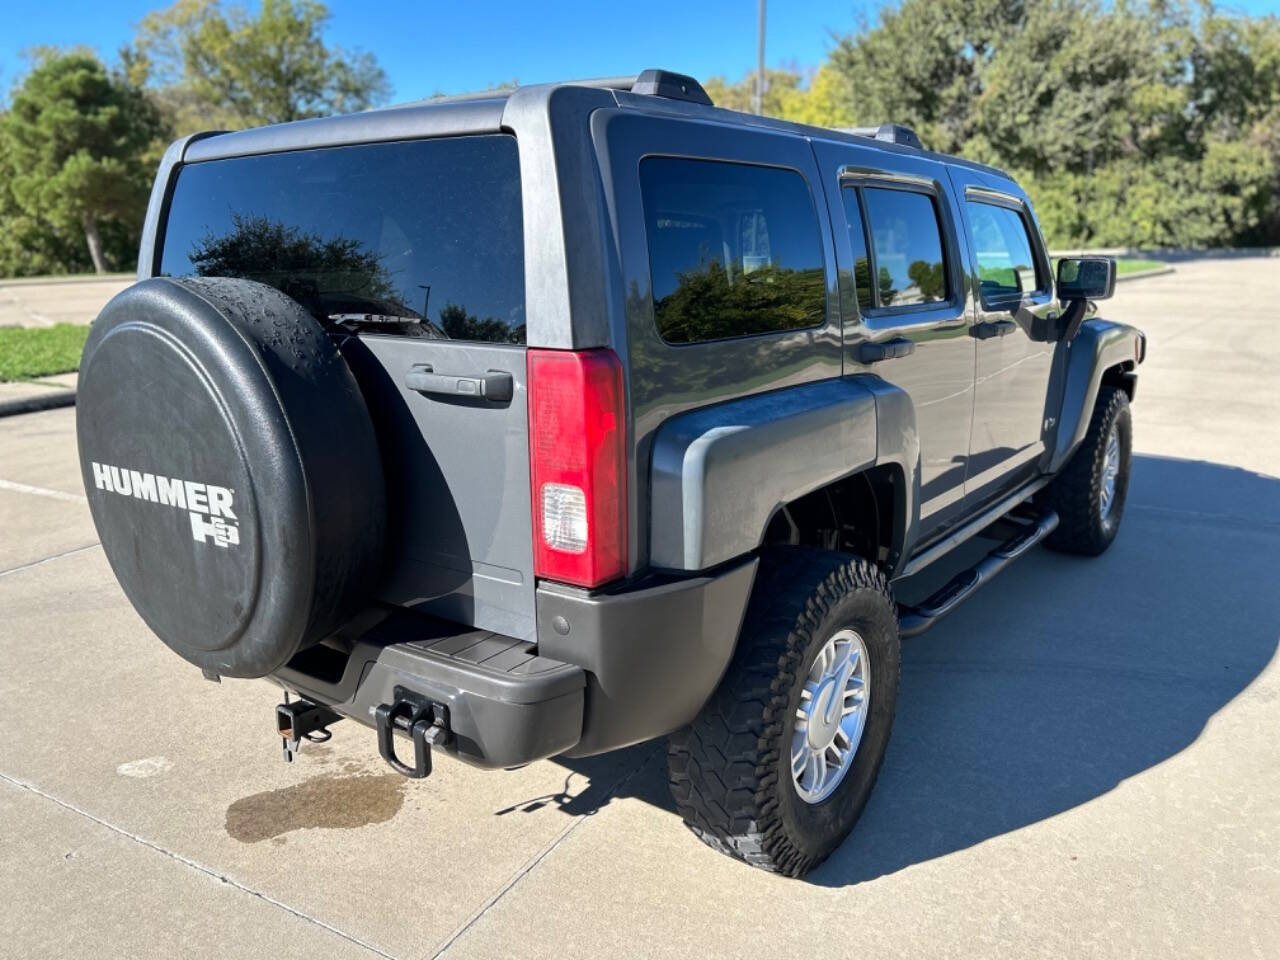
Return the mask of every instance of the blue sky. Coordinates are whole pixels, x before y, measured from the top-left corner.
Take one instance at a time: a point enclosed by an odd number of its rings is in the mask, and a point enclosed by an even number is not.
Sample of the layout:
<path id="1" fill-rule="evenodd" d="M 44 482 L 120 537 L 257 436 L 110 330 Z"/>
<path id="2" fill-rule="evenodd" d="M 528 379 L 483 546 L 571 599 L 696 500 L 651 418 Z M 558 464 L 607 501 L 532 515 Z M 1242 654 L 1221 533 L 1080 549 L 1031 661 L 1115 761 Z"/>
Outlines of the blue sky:
<path id="1" fill-rule="evenodd" d="M 482 89 L 514 78 L 526 82 L 625 74 L 655 65 L 686 72 L 703 79 L 720 73 L 737 78 L 755 64 L 756 0 L 640 0 L 636 2 L 558 2 L 539 0 L 477 4 L 426 2 L 422 0 L 331 0 L 330 42 L 374 52 L 392 80 L 395 102 L 434 94 Z M 146 13 L 166 3 L 129 0 L 74 0 L 70 2 L 3 0 L 0 4 L 0 90 L 6 91 L 25 68 L 20 51 L 35 45 L 89 45 L 109 59 L 131 38 L 134 24 Z M 831 31 L 850 33 L 863 17 L 874 17 L 877 0 L 775 0 L 769 7 L 766 58 L 769 66 L 820 64 L 831 45 Z M 1280 0 L 1237 0 L 1227 5 L 1254 13 L 1280 13 Z"/>
<path id="2" fill-rule="evenodd" d="M 527 82 L 627 74 L 655 65 L 691 73 L 702 79 L 718 73 L 738 77 L 755 64 L 756 0 L 642 0 L 636 3 L 529 0 L 478 4 L 416 0 L 328 0 L 332 15 L 328 33 L 329 42 L 374 52 L 393 83 L 395 100 L 408 100 L 438 92 L 458 92 L 481 89 L 514 79 Z M 133 35 L 133 25 L 150 10 L 168 5 L 158 0 L 80 0 L 25 3 L 20 0 L 0 0 L 0 53 L 0 85 L 6 91 L 26 67 L 19 52 L 36 44 L 89 45 L 109 59 Z M 766 54 L 769 65 L 821 63 L 831 45 L 829 30 L 851 31 L 860 13 L 875 11 L 875 1 L 774 0 L 769 11 Z"/>

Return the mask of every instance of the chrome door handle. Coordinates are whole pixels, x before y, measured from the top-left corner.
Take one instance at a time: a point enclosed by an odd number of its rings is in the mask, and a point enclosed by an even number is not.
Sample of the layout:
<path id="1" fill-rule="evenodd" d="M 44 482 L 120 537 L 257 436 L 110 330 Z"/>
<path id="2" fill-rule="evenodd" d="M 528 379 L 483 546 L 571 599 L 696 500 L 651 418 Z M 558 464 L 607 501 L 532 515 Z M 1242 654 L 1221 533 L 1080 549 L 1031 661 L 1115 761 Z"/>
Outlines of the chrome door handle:
<path id="1" fill-rule="evenodd" d="M 882 342 L 865 342 L 859 348 L 859 361 L 867 365 L 885 360 L 908 356 L 914 352 L 915 342 L 905 337 L 895 337 Z"/>
<path id="2" fill-rule="evenodd" d="M 1017 330 L 1017 323 L 1012 320 L 1001 320 L 999 321 L 978 323 L 972 329 L 974 337 L 982 340 L 1005 336 Z"/>

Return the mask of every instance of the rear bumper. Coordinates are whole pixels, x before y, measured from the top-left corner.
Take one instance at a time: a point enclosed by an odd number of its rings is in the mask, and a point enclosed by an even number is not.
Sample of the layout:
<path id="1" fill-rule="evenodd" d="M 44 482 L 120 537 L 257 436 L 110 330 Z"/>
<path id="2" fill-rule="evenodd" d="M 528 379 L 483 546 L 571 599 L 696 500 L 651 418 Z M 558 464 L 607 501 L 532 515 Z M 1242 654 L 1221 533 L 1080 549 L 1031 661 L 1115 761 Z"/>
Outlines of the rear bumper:
<path id="1" fill-rule="evenodd" d="M 546 583 L 537 589 L 538 645 L 404 610 L 373 610 L 338 633 L 337 644 L 309 648 L 272 676 L 282 686 L 368 726 L 374 726 L 377 707 L 406 699 L 428 700 L 448 705 L 452 737 L 446 751 L 467 762 L 489 768 L 506 768 L 561 754 L 579 756 L 602 752 L 662 735 L 690 721 L 714 690 L 731 659 L 756 568 L 754 559 L 710 575 L 657 583 L 637 589 L 592 593 Z"/>
<path id="2" fill-rule="evenodd" d="M 356 634 L 349 655 L 327 646 L 312 647 L 272 676 L 278 683 L 365 725 L 374 726 L 377 707 L 406 700 L 439 702 L 449 708 L 451 740 L 444 750 L 474 765 L 496 768 L 512 767 L 563 752 L 579 740 L 582 726 L 585 679 L 582 668 L 538 657 L 532 644 L 403 610 L 393 610 L 369 617 L 377 622 L 348 625 Z"/>
<path id="3" fill-rule="evenodd" d="M 677 579 L 644 588 L 592 593 L 546 582 L 537 589 L 537 623 L 540 652 L 545 656 L 580 666 L 586 674 L 584 726 L 580 740 L 567 752 L 574 757 L 600 753 L 663 735 L 690 722 L 716 688 L 732 657 L 759 561 L 755 558 L 722 567 L 714 574 Z"/>

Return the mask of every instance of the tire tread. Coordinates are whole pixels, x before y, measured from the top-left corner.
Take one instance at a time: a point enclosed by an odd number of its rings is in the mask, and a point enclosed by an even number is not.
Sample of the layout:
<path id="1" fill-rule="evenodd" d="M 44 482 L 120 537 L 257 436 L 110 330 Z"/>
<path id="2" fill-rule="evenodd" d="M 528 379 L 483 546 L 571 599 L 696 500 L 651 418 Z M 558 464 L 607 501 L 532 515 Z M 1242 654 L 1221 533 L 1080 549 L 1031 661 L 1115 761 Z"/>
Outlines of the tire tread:
<path id="1" fill-rule="evenodd" d="M 853 590 L 874 590 L 892 608 L 893 602 L 885 573 L 869 561 L 805 548 L 787 548 L 765 555 L 746 617 L 739 649 L 723 681 L 692 724 L 670 735 L 668 750 L 669 785 L 679 813 L 691 830 L 712 848 L 768 871 L 797 877 L 821 860 L 800 850 L 777 817 L 778 761 L 791 689 L 813 634 L 834 604 Z"/>

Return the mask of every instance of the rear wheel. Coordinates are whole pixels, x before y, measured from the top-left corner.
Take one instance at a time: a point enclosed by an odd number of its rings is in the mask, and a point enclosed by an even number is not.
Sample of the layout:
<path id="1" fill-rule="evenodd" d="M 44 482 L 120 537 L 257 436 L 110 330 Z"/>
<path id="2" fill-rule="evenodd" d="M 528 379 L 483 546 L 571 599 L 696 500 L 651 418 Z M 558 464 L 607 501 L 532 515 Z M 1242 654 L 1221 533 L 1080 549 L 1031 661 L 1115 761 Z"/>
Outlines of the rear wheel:
<path id="1" fill-rule="evenodd" d="M 1100 391 L 1085 439 L 1066 466 L 1045 491 L 1044 499 L 1059 515 L 1059 525 L 1046 541 L 1048 546 L 1062 552 L 1096 556 L 1108 549 L 1117 534 L 1126 502 L 1131 460 L 1132 424 L 1127 394 L 1121 389 L 1105 386 Z"/>
<path id="2" fill-rule="evenodd" d="M 867 560 L 801 548 L 783 548 L 764 557 L 733 664 L 715 694 L 690 726 L 671 735 L 668 754 L 670 787 L 682 817 L 694 833 L 715 849 L 767 870 L 798 877 L 827 857 L 851 832 L 874 785 L 888 741 L 896 702 L 900 661 L 896 611 L 884 573 Z"/>

